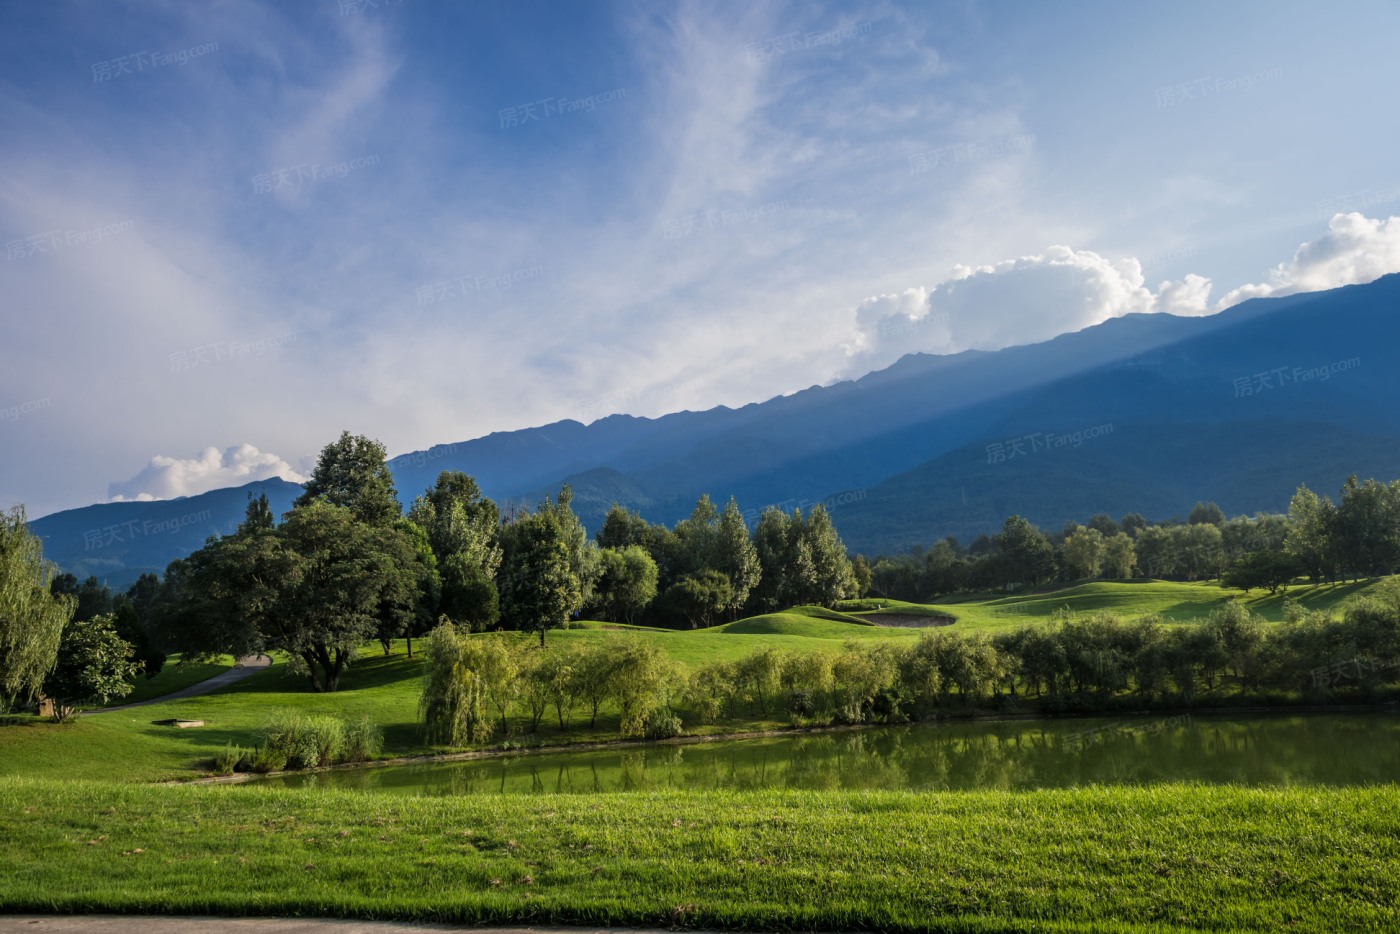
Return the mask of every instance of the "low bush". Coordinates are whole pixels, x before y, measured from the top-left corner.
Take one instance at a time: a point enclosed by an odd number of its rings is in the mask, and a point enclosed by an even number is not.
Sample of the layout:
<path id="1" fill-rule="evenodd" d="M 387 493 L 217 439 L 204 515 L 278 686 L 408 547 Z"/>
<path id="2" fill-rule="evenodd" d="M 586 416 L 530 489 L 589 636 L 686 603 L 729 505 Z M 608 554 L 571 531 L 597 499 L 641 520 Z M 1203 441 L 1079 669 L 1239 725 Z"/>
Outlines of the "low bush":
<path id="1" fill-rule="evenodd" d="M 646 715 L 644 727 L 644 737 L 649 740 L 669 739 L 680 735 L 683 725 L 681 720 L 674 712 L 667 708 L 659 708 Z"/>
<path id="2" fill-rule="evenodd" d="M 225 775 L 232 774 L 243 762 L 248 753 L 242 747 L 229 743 L 226 748 L 215 756 L 214 765 L 214 774 Z"/>

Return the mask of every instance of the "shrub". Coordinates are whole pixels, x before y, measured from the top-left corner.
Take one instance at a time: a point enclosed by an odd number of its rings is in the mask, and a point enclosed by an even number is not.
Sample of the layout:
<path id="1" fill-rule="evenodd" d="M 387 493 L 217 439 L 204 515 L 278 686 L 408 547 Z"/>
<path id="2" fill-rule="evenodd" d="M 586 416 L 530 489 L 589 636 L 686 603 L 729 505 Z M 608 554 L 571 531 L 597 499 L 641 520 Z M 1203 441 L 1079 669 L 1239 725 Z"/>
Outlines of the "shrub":
<path id="1" fill-rule="evenodd" d="M 214 774 L 225 775 L 232 774 L 243 761 L 247 753 L 242 747 L 229 743 L 226 748 L 215 756 L 214 763 Z"/>
<path id="2" fill-rule="evenodd" d="M 645 738 L 651 740 L 669 739 L 680 735 L 683 724 L 679 717 L 672 711 L 666 708 L 658 708 L 645 716 L 644 734 Z"/>
<path id="3" fill-rule="evenodd" d="M 255 749 L 244 760 L 248 770 L 257 773 L 264 773 L 283 770 L 286 766 L 288 761 L 286 755 L 280 751 L 265 746 Z"/>
<path id="4" fill-rule="evenodd" d="M 367 761 L 377 756 L 382 746 L 382 734 L 378 727 L 365 717 L 356 723 L 348 725 L 345 730 L 342 761 L 353 762 Z"/>
<path id="5" fill-rule="evenodd" d="M 307 716 L 294 712 L 285 712 L 274 716 L 264 731 L 264 749 L 281 755 L 290 766 L 296 768 L 312 768 L 333 763 L 341 758 L 346 744 L 346 726 L 341 720 L 328 716 Z"/>

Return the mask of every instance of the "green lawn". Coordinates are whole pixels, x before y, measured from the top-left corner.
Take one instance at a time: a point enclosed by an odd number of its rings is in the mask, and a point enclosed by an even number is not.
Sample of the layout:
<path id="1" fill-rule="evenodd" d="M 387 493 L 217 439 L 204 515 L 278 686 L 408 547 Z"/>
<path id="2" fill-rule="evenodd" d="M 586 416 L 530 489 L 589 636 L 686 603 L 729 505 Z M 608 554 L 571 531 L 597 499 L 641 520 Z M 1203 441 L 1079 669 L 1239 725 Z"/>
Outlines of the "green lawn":
<path id="1" fill-rule="evenodd" d="M 231 669 L 237 662 L 232 656 L 222 656 L 214 661 L 183 663 L 179 655 L 172 655 L 154 678 L 139 677 L 135 683 L 132 692 L 125 697 L 112 699 L 106 706 L 116 706 L 144 701 L 170 694 L 213 677 Z"/>
<path id="2" fill-rule="evenodd" d="M 367 647 L 332 695 L 313 694 L 306 678 L 289 674 L 283 662 L 217 693 L 81 718 L 65 725 L 23 717 L 17 725 L 0 727 L 0 775 L 145 781 L 193 777 L 208 770 L 213 756 L 229 743 L 253 746 L 263 725 L 275 711 L 290 708 L 355 720 L 365 716 L 385 730 L 385 755 L 412 755 L 440 751 L 423 744 L 417 708 L 421 684 L 419 660 L 406 658 L 403 643 L 396 643 L 393 655 L 385 658 L 377 647 Z M 836 650 L 850 639 L 903 641 L 920 638 L 921 630 L 873 626 L 842 613 L 805 607 L 697 631 L 671 631 L 591 623 L 547 636 L 552 642 L 596 642 L 632 636 L 654 640 L 682 667 L 689 669 L 717 660 L 734 660 L 771 646 L 791 651 Z M 1130 617 L 1158 611 L 1173 619 L 1199 618 L 1237 594 L 1210 584 L 1092 582 L 1062 590 L 936 607 L 892 603 L 890 612 L 954 615 L 959 621 L 948 631 L 985 630 L 1047 621 L 1060 606 L 1083 612 L 1110 609 Z M 605 707 L 594 730 L 579 721 L 562 734 L 548 718 L 538 734 L 525 733 L 523 721 L 513 721 L 514 743 L 570 743 L 609 740 L 617 737 L 617 713 Z M 1366 589 L 1367 584 L 1294 589 L 1293 596 L 1310 607 L 1327 608 Z M 787 719 L 748 719 L 698 727 L 688 723 L 688 732 L 714 733 L 787 727 Z M 175 690 L 191 672 L 173 668 L 142 688 Z M 1267 618 L 1279 618 L 1283 597 L 1254 596 L 1248 603 Z M 205 720 L 205 727 L 181 731 L 155 722 L 173 718 Z"/>
<path id="3" fill-rule="evenodd" d="M 1009 628 L 1046 620 L 1063 607 L 1082 614 L 1109 610 L 1131 619 L 1157 612 L 1170 621 L 1196 621 L 1229 602 L 1238 600 L 1267 621 L 1281 621 L 1287 596 L 1311 610 L 1334 610 L 1346 599 L 1366 593 L 1378 582 L 1315 586 L 1294 585 L 1273 596 L 1264 591 L 1254 591 L 1247 595 L 1237 590 L 1223 589 L 1216 582 L 1182 583 L 1155 581 L 1100 581 L 1003 597 L 986 597 L 925 607 L 888 600 L 889 612 L 934 612 L 954 617 L 958 628 L 991 630 Z"/>
<path id="4" fill-rule="evenodd" d="M 1256 789 L 1175 785 L 1004 793 L 811 792 L 631 793 L 626 795 L 413 797 L 244 786 L 149 786 L 0 779 L 0 910 L 333 916 L 511 924 L 641 925 L 716 929 L 868 931 L 1375 931 L 1400 929 L 1400 788 Z"/>

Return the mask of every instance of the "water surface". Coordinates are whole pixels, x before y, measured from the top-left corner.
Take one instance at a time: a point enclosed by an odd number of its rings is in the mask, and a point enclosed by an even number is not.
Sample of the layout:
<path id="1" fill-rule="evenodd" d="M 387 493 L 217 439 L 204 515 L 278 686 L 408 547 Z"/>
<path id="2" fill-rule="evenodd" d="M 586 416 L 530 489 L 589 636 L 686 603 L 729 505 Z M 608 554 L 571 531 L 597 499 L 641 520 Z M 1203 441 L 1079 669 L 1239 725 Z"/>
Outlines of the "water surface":
<path id="1" fill-rule="evenodd" d="M 286 786 L 352 788 L 428 795 L 578 793 L 671 789 L 900 789 L 917 790 L 1024 789 L 1185 781 L 1273 786 L 1373 784 L 1400 781 L 1400 716 L 1390 713 L 1303 715 L 1201 715 L 1182 713 L 1174 716 L 924 724 L 679 745 L 635 745 L 606 750 L 549 753 L 407 766 L 394 766 L 278 776 L 264 780 Z"/>

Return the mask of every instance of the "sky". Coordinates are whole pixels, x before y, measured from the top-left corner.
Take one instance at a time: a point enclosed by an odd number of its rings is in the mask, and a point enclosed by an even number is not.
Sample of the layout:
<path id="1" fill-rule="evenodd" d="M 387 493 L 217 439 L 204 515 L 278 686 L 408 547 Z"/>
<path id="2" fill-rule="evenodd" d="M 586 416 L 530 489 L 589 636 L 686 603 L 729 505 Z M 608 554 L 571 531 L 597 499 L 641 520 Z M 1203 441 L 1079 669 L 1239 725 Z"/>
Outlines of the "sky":
<path id="1" fill-rule="evenodd" d="M 1392 2 L 1309 3 L 713 3 L 358 0 L 100 3 L 3 1 L 0 6 L 0 509 L 23 502 L 30 517 L 99 501 L 176 497 L 276 475 L 299 481 L 341 430 L 372 436 L 395 454 L 555 421 L 736 406 L 871 372 L 910 352 L 947 353 L 1038 341 L 1127 313 L 1211 314 L 1246 298 L 1363 282 L 1400 268 L 1400 128 L 1387 103 L 1400 82 L 1400 7 Z"/>

